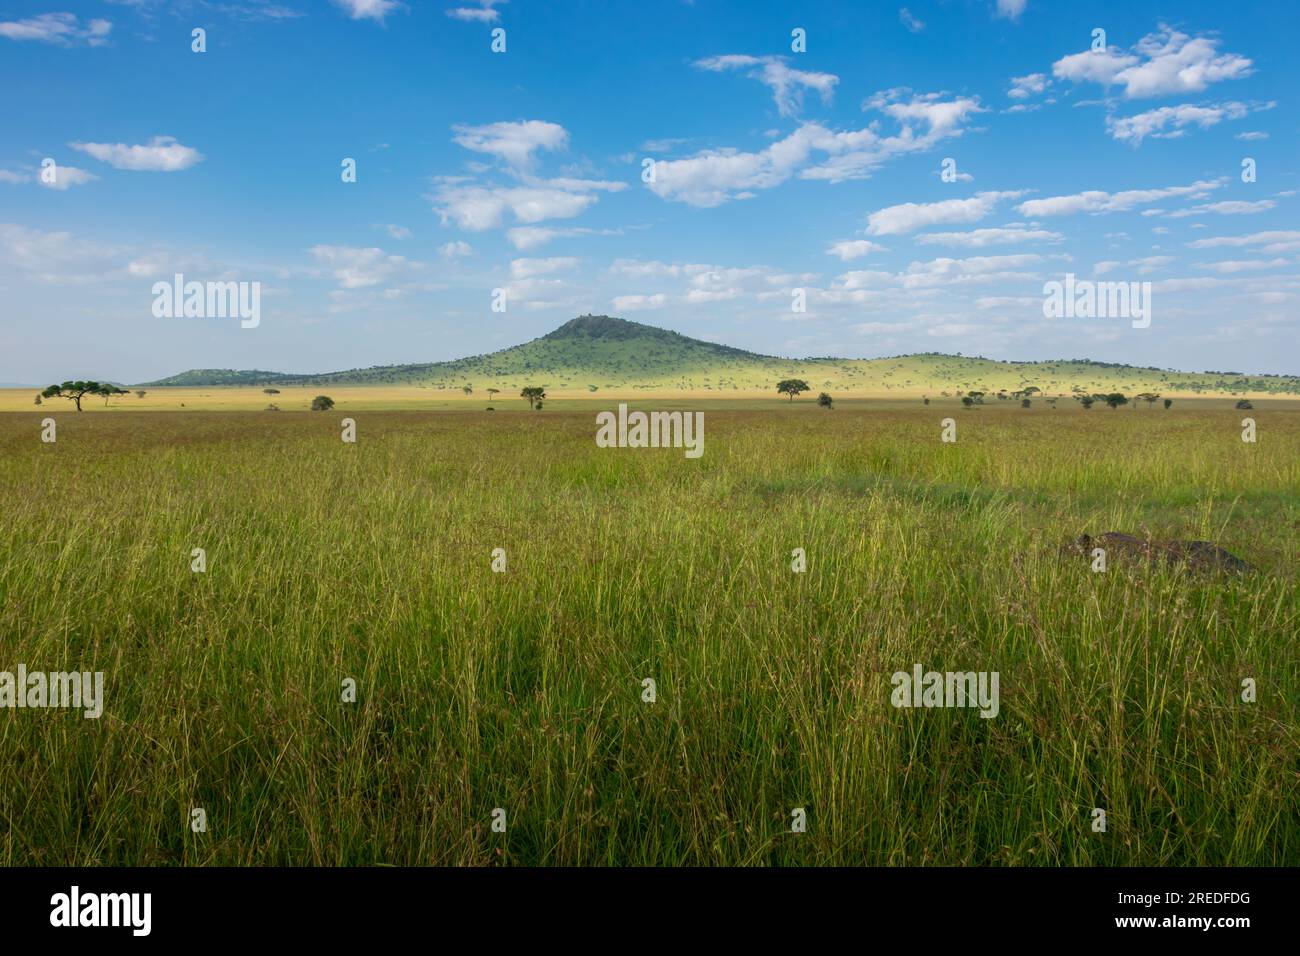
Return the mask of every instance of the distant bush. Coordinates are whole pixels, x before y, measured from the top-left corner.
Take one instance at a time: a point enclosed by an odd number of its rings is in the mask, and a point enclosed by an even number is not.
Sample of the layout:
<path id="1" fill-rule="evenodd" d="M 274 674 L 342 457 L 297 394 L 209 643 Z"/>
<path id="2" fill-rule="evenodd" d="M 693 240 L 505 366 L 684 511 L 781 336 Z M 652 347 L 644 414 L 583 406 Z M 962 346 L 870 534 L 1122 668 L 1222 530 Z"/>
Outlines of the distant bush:
<path id="1" fill-rule="evenodd" d="M 1023 398 L 1021 402 L 1021 408 L 1031 408 L 1031 400 L 1028 398 Z"/>
<path id="2" fill-rule="evenodd" d="M 323 395 L 319 395 L 311 402 L 311 410 L 316 411 L 327 411 L 333 408 L 335 404 L 334 400 L 328 396 Z"/>
<path id="3" fill-rule="evenodd" d="M 1173 403 L 1173 400 L 1167 398 L 1163 400 L 1163 405 L 1165 409 L 1169 409 Z"/>
<path id="4" fill-rule="evenodd" d="M 821 392 L 818 398 L 818 406 L 829 409 L 833 407 L 833 399 L 827 392 Z"/>
<path id="5" fill-rule="evenodd" d="M 1253 405 L 1249 400 L 1243 399 L 1237 402 L 1235 407 L 1239 410 L 1249 410 L 1253 409 Z"/>

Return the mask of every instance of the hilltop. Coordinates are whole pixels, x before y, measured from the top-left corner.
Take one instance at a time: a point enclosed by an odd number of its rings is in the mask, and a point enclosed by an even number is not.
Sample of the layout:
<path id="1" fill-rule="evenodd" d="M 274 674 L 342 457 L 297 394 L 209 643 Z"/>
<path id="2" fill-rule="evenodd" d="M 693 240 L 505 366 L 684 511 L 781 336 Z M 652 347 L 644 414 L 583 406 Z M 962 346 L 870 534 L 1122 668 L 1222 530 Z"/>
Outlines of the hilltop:
<path id="1" fill-rule="evenodd" d="M 296 374 L 257 370 L 198 369 L 144 384 L 140 387 L 189 386 L 417 386 L 435 389 L 516 389 L 526 385 L 589 391 L 627 389 L 735 392 L 773 389 L 779 378 L 804 378 L 812 388 L 854 392 L 941 393 L 946 390 L 1014 391 L 1032 385 L 1048 393 L 1108 391 L 1224 394 L 1245 393 L 1300 394 L 1300 377 L 1247 374 L 1235 372 L 1187 372 L 1090 361 L 1085 359 L 1014 362 L 939 353 L 925 353 L 874 359 L 811 358 L 790 360 L 696 339 L 646 324 L 608 316 L 585 315 L 571 320 L 543 337 L 499 351 L 443 362 L 381 366 L 316 374 Z"/>

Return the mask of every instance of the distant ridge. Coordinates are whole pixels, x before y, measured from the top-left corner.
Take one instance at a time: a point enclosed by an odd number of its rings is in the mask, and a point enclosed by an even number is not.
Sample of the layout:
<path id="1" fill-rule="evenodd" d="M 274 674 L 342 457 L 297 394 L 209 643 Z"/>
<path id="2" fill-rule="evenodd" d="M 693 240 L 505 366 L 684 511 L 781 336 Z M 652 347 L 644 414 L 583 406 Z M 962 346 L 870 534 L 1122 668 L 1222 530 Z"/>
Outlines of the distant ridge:
<path id="1" fill-rule="evenodd" d="M 406 385 L 442 389 L 518 388 L 527 384 L 594 391 L 615 388 L 727 391 L 773 388 L 780 377 L 804 378 L 813 389 L 930 391 L 1015 389 L 1032 385 L 1046 392 L 1109 390 L 1226 393 L 1250 391 L 1300 395 L 1300 377 L 1216 372 L 1191 373 L 1086 360 L 1004 361 L 939 353 L 923 353 L 875 359 L 810 358 L 794 359 L 771 356 L 685 336 L 672 331 L 616 317 L 589 314 L 574 318 L 546 335 L 499 351 L 443 362 L 379 366 L 316 374 L 298 374 L 259 370 L 195 369 L 144 384 L 140 387 L 297 386 Z"/>

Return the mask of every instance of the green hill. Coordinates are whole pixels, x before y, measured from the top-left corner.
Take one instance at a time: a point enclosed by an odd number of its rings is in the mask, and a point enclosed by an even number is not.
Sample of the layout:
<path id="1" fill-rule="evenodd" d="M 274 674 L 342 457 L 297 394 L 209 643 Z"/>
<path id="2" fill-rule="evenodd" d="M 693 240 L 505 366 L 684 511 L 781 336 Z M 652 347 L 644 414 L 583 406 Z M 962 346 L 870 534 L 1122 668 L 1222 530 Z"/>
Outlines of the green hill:
<path id="1" fill-rule="evenodd" d="M 1077 359 L 1035 362 L 1009 362 L 935 352 L 878 359 L 780 358 L 695 339 L 670 331 L 614 317 L 587 315 L 573 319 L 547 335 L 505 350 L 444 362 L 383 366 L 316 374 L 293 374 L 254 370 L 193 370 L 146 384 L 142 387 L 412 385 L 441 389 L 540 386 L 555 389 L 669 389 L 717 391 L 772 390 L 779 378 L 804 378 L 813 389 L 870 392 L 1016 391 L 1032 386 L 1051 394 L 1110 391 L 1227 394 L 1253 392 L 1300 395 L 1300 379 L 1295 376 L 1250 375 L 1234 372 L 1182 372 Z"/>

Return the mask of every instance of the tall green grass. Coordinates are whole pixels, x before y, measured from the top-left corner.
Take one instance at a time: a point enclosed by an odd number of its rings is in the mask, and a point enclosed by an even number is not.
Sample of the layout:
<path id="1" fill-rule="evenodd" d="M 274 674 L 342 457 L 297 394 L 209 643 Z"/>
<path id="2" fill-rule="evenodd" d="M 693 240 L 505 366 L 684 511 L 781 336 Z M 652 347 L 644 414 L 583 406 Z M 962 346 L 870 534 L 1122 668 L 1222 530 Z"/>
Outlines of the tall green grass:
<path id="1" fill-rule="evenodd" d="M 807 402 L 770 411 L 706 411 L 705 456 L 688 461 L 679 450 L 597 449 L 591 412 L 358 413 L 359 443 L 341 443 L 336 413 L 60 415 L 57 444 L 39 443 L 39 415 L 0 415 L 0 669 L 104 670 L 107 707 L 98 722 L 67 711 L 0 710 L 0 864 L 825 864 L 1236 865 L 1300 863 L 1300 611 L 1295 542 L 1300 520 L 1300 414 L 1259 410 L 1260 442 L 1244 446 L 1235 411 L 814 408 Z M 1109 530 L 1214 540 L 1260 567 L 1233 579 L 1115 562 L 1104 575 L 1057 553 L 1066 538 Z M 892 708 L 890 674 L 919 663 L 928 669 L 1000 672 L 1001 714 Z M 940 443 L 939 418 L 958 419 L 959 442 Z M 190 832 L 190 808 L 207 810 L 208 832 Z M 190 551 L 206 548 L 208 572 L 190 573 Z M 794 807 L 807 808 L 808 832 L 789 832 Z M 807 573 L 790 572 L 795 547 L 807 549 Z M 355 678 L 359 701 L 342 703 L 340 683 Z M 506 550 L 509 572 L 493 574 L 489 555 Z M 641 702 L 644 677 L 657 681 L 657 703 Z M 1257 680 L 1258 702 L 1240 700 L 1245 677 Z M 1106 809 L 1107 832 L 1092 832 L 1092 808 Z M 489 828 L 495 807 L 507 811 L 506 833 Z"/>

